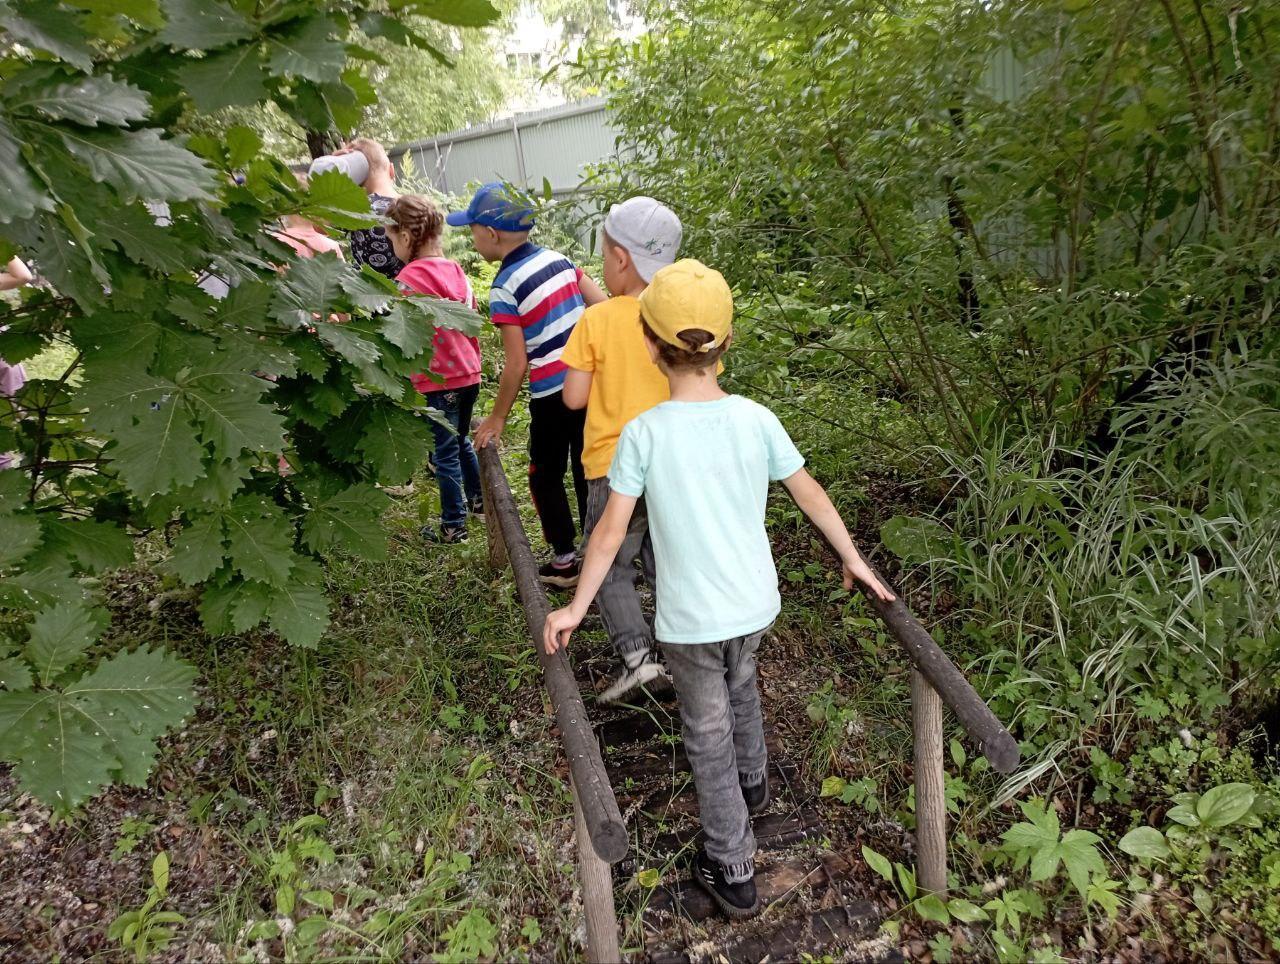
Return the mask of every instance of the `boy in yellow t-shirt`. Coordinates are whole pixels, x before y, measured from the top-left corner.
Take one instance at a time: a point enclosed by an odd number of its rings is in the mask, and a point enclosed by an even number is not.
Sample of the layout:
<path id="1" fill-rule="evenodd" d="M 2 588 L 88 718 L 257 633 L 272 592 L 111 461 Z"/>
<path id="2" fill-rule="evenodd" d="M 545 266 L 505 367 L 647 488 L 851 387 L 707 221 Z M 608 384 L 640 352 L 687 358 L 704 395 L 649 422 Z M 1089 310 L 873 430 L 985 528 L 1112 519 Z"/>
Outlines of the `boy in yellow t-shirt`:
<path id="1" fill-rule="evenodd" d="M 588 487 L 586 540 L 600 518 L 609 497 L 608 473 L 622 429 L 631 419 L 671 397 L 667 379 L 650 359 L 643 335 L 638 297 L 658 270 L 675 262 L 682 235 L 682 224 L 670 209 L 649 197 L 634 197 L 609 209 L 603 230 L 604 280 L 612 298 L 585 310 L 560 357 L 567 367 L 562 399 L 568 408 L 587 407 L 582 460 Z M 622 672 L 599 698 L 610 703 L 665 674 L 655 656 L 652 630 L 643 614 L 636 586 L 635 562 L 638 557 L 650 587 L 655 585 L 653 552 L 643 498 L 637 504 L 624 541 L 595 599 L 612 644 L 622 660 Z"/>

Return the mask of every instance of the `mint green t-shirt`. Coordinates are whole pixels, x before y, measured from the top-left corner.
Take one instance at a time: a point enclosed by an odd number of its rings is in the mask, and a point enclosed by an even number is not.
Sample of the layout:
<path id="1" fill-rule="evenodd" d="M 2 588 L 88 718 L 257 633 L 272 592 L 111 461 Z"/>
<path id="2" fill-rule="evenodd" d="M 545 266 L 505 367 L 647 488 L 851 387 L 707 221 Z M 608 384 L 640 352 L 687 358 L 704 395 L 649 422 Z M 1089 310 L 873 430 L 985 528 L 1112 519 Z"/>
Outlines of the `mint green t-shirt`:
<path id="1" fill-rule="evenodd" d="M 645 499 L 656 561 L 656 638 L 663 643 L 701 643 L 722 641 L 765 629 L 777 616 L 780 606 L 777 575 L 764 523 L 768 482 L 787 478 L 803 467 L 804 461 L 774 413 L 747 398 L 732 395 L 712 402 L 665 401 L 625 425 L 608 475 L 612 492 Z"/>

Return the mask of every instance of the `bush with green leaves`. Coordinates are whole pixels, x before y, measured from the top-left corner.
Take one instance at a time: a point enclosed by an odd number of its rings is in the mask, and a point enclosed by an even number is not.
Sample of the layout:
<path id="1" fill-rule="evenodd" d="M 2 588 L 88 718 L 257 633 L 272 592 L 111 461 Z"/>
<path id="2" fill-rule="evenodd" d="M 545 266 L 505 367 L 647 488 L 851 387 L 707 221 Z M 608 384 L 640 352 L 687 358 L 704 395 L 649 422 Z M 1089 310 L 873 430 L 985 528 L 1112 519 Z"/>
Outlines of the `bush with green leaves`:
<path id="1" fill-rule="evenodd" d="M 23 786 L 60 811 L 74 808 L 111 780 L 144 783 L 160 737 L 191 710 L 193 667 L 158 648 L 116 652 L 97 643 L 106 626 L 95 576 L 133 561 L 138 538 L 167 547 L 164 572 L 201 592 L 200 617 L 212 637 L 265 625 L 294 645 L 315 647 L 330 617 L 320 560 L 328 553 L 384 554 L 379 483 L 403 483 L 427 458 L 432 434 L 407 376 L 427 369 L 435 324 L 476 331 L 479 316 L 452 302 L 402 296 L 393 282 L 328 255 L 301 261 L 272 234 L 285 214 L 300 214 L 342 230 L 374 223 L 363 190 L 336 172 L 317 176 L 305 190 L 249 129 L 232 127 L 223 138 L 180 134 L 203 111 L 273 102 L 318 134 L 350 131 L 373 94 L 361 72 L 370 35 L 420 47 L 420 38 L 396 19 L 403 11 L 473 26 L 497 16 L 486 0 L 447 3 L 316 0 L 278 4 L 192 0 L 7 1 L 0 4 L 0 262 L 17 255 L 32 262 L 43 281 L 0 312 L 0 356 L 15 364 L 56 346 L 70 361 L 57 376 L 32 378 L 13 397 L 0 399 L 0 452 L 16 452 L 19 464 L 0 473 L 0 756 L 12 762 Z"/>

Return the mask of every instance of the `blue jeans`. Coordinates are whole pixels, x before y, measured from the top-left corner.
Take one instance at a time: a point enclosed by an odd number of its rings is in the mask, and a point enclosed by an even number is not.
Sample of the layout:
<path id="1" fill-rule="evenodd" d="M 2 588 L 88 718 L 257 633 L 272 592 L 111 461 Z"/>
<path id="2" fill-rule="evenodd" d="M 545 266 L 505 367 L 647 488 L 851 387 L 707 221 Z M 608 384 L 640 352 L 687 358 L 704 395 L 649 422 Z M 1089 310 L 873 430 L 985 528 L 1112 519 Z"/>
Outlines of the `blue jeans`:
<path id="1" fill-rule="evenodd" d="M 479 384 L 458 389 L 429 392 L 425 396 L 427 406 L 442 414 L 454 432 L 435 421 L 430 421 L 434 437 L 434 452 L 432 457 L 441 497 L 441 525 L 448 528 L 460 528 L 466 523 L 467 502 L 481 499 L 481 486 L 478 460 L 469 438 L 473 408 L 478 395 Z"/>

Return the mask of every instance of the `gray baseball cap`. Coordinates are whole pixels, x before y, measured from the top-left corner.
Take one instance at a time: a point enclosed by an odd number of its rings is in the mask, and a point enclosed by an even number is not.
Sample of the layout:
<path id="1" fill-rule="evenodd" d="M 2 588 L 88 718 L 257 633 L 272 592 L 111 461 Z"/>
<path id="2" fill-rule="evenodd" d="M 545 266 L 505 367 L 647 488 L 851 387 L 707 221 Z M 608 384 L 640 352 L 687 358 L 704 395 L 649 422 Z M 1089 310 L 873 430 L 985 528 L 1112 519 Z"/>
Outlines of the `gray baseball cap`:
<path id="1" fill-rule="evenodd" d="M 604 229 L 613 242 L 631 253 L 637 272 L 647 284 L 659 269 L 675 262 L 682 237 L 682 224 L 673 211 L 651 197 L 637 196 L 612 206 L 604 222 Z"/>

